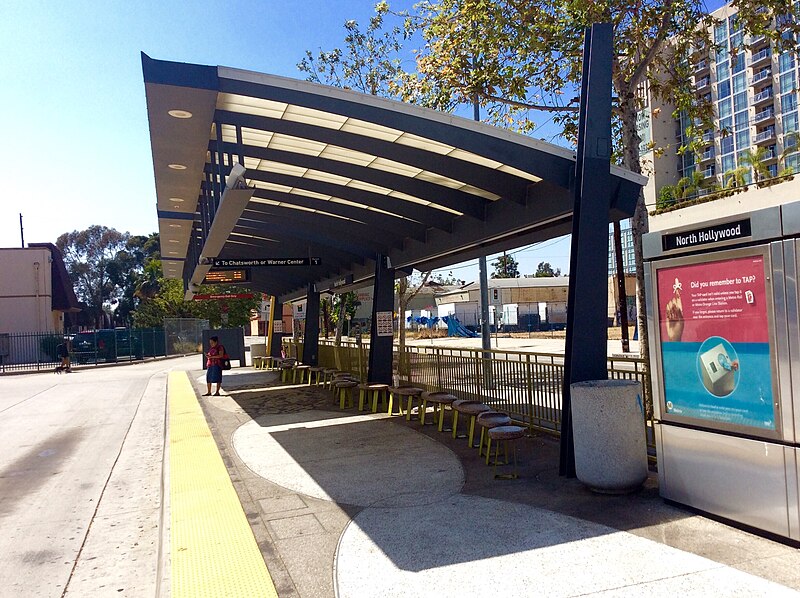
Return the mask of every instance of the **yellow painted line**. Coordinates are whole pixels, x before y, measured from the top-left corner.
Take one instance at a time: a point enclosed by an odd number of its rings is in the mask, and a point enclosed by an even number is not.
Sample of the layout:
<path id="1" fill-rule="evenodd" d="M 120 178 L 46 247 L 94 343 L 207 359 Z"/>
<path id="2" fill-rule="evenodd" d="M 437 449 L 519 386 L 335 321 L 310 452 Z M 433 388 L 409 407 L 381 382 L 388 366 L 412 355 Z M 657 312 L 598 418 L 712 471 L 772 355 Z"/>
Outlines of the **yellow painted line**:
<path id="1" fill-rule="evenodd" d="M 207 424 L 186 372 L 170 372 L 168 385 L 169 415 L 171 543 L 171 595 L 175 598 L 194 596 L 236 598 L 277 597 L 277 593 L 240 502 Z"/>

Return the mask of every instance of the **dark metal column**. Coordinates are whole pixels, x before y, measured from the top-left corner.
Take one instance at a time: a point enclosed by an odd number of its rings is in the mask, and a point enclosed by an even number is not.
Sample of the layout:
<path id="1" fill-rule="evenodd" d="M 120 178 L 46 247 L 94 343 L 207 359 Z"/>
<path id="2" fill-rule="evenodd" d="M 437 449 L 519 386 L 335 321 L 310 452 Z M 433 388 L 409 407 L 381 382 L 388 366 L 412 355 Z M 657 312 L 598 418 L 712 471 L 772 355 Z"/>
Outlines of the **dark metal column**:
<path id="1" fill-rule="evenodd" d="M 283 333 L 274 331 L 274 323 L 271 344 L 268 355 L 279 358 L 281 357 L 281 344 Z M 282 331 L 283 315 L 283 303 L 277 301 L 277 298 L 273 297 L 275 304 L 274 308 L 272 311 L 272 316 L 273 322 L 280 322 L 280 327 Z"/>
<path id="2" fill-rule="evenodd" d="M 607 305 L 605 300 L 597 302 L 597 289 L 607 289 L 608 221 L 612 190 L 610 170 L 611 130 L 612 28 L 610 23 L 593 24 L 586 34 L 583 58 L 583 68 L 573 211 L 563 397 L 559 474 L 568 477 L 575 477 L 574 442 L 571 415 L 570 383 L 607 378 Z"/>
<path id="3" fill-rule="evenodd" d="M 392 384 L 393 333 L 389 334 L 394 310 L 394 270 L 390 267 L 388 257 L 380 254 L 376 258 L 375 276 L 373 292 L 373 306 L 370 337 L 370 347 L 368 363 L 368 382 L 373 383 Z M 389 318 L 387 327 L 387 313 Z"/>
<path id="4" fill-rule="evenodd" d="M 316 291 L 314 283 L 308 284 L 303 351 L 303 363 L 309 365 L 314 366 L 318 366 L 319 328 L 320 304 L 320 294 Z"/>

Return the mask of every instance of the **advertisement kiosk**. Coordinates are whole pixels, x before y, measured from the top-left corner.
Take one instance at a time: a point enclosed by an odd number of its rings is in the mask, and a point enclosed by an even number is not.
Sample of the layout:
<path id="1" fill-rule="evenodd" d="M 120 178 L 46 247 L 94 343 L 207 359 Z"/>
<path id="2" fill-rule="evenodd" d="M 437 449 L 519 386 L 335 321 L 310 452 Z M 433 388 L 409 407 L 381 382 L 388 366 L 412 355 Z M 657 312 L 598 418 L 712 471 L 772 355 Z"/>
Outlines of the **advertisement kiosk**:
<path id="1" fill-rule="evenodd" d="M 662 497 L 792 540 L 800 540 L 800 334 L 798 327 L 798 261 L 800 257 L 800 202 L 680 228 L 656 232 L 643 236 L 647 293 L 647 308 L 660 491 Z"/>

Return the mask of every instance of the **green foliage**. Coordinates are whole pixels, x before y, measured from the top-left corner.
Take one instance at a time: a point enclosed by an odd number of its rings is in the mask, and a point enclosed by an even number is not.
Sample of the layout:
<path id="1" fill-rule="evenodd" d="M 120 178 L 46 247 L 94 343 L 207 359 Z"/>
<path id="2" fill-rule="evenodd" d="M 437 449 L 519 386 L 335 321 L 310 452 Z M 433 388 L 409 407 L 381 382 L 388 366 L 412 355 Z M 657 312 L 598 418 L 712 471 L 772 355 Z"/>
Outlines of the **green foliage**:
<path id="1" fill-rule="evenodd" d="M 357 21 L 348 19 L 344 24 L 345 32 L 344 49 L 338 48 L 328 51 L 320 50 L 316 56 L 310 51 L 306 50 L 306 55 L 296 67 L 307 75 L 307 80 L 344 88 L 355 89 L 367 94 L 388 97 L 397 95 L 398 83 L 402 76 L 400 52 L 404 41 L 414 33 L 408 22 L 405 26 L 395 25 L 387 30 L 383 29 L 385 20 L 390 11 L 387 2 L 380 2 L 375 7 L 375 14 L 370 20 L 366 29 L 362 30 Z"/>
<path id="2" fill-rule="evenodd" d="M 63 337 L 58 335 L 48 335 L 40 338 L 39 342 L 40 352 L 53 361 L 58 361 L 57 346 L 64 341 Z"/>
<path id="3" fill-rule="evenodd" d="M 62 252 L 67 270 L 73 283 L 77 298 L 88 305 L 96 325 L 100 327 L 104 304 L 116 304 L 123 293 L 123 284 L 122 280 L 123 264 L 129 258 L 126 250 L 131 237 L 129 233 L 122 233 L 112 228 L 94 225 L 83 231 L 74 231 L 60 235 L 55 244 Z"/>
<path id="4" fill-rule="evenodd" d="M 536 270 L 533 275 L 534 278 L 545 277 L 554 277 L 561 276 L 561 270 L 558 268 L 554 270 L 549 262 L 540 262 L 538 265 Z"/>
<path id="5" fill-rule="evenodd" d="M 498 257 L 497 260 L 490 264 L 496 269 L 491 275 L 491 278 L 519 278 L 518 263 L 512 255 L 505 254 Z"/>
<path id="6" fill-rule="evenodd" d="M 659 193 L 656 204 L 656 210 L 662 210 L 673 205 L 677 202 L 676 187 L 672 185 L 664 185 L 659 191 Z"/>
<path id="7" fill-rule="evenodd" d="M 761 146 L 759 146 L 754 149 L 747 149 L 740 158 L 740 163 L 748 170 L 752 168 L 755 175 L 755 181 L 758 182 L 765 178 L 769 178 L 769 171 L 764 161 L 767 157 L 768 152 L 766 148 Z"/>

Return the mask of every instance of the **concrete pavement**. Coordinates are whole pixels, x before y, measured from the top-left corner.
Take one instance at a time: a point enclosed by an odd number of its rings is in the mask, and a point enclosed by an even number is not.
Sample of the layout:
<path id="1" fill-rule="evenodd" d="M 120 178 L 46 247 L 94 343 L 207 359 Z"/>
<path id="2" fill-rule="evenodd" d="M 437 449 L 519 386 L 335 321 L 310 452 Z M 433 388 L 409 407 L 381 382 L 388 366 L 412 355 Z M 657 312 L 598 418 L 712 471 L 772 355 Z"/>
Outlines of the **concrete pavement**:
<path id="1" fill-rule="evenodd" d="M 540 434 L 520 441 L 520 480 L 498 481 L 465 441 L 400 418 L 337 410 L 329 393 L 309 386 L 280 384 L 275 373 L 236 368 L 225 376 L 222 396 L 199 399 L 251 529 L 279 596 L 476 596 L 490 592 L 498 595 L 615 596 L 653 595 L 800 596 L 800 549 L 742 531 L 667 503 L 659 499 L 655 474 L 640 492 L 625 496 L 599 496 L 557 475 L 558 442 Z M 64 376 L 45 374 L 0 378 L 0 583 L 3 596 L 169 596 L 170 590 L 168 479 L 165 415 L 166 375 L 171 370 L 188 371 L 198 395 L 205 389 L 197 357 L 95 369 Z"/>
<path id="2" fill-rule="evenodd" d="M 593 495 L 577 481 L 557 476 L 557 442 L 543 435 L 525 439 L 520 445 L 521 478 L 514 481 L 493 480 L 492 472 L 464 442 L 405 419 L 338 410 L 327 392 L 301 385 L 281 385 L 274 373 L 242 371 L 226 377 L 226 396 L 208 398 L 203 404 L 280 596 L 479 596 L 488 592 L 503 595 L 609 596 L 658 595 L 791 596 L 800 591 L 800 551 L 667 504 L 658 497 L 655 474 L 640 492 L 621 497 Z"/>

